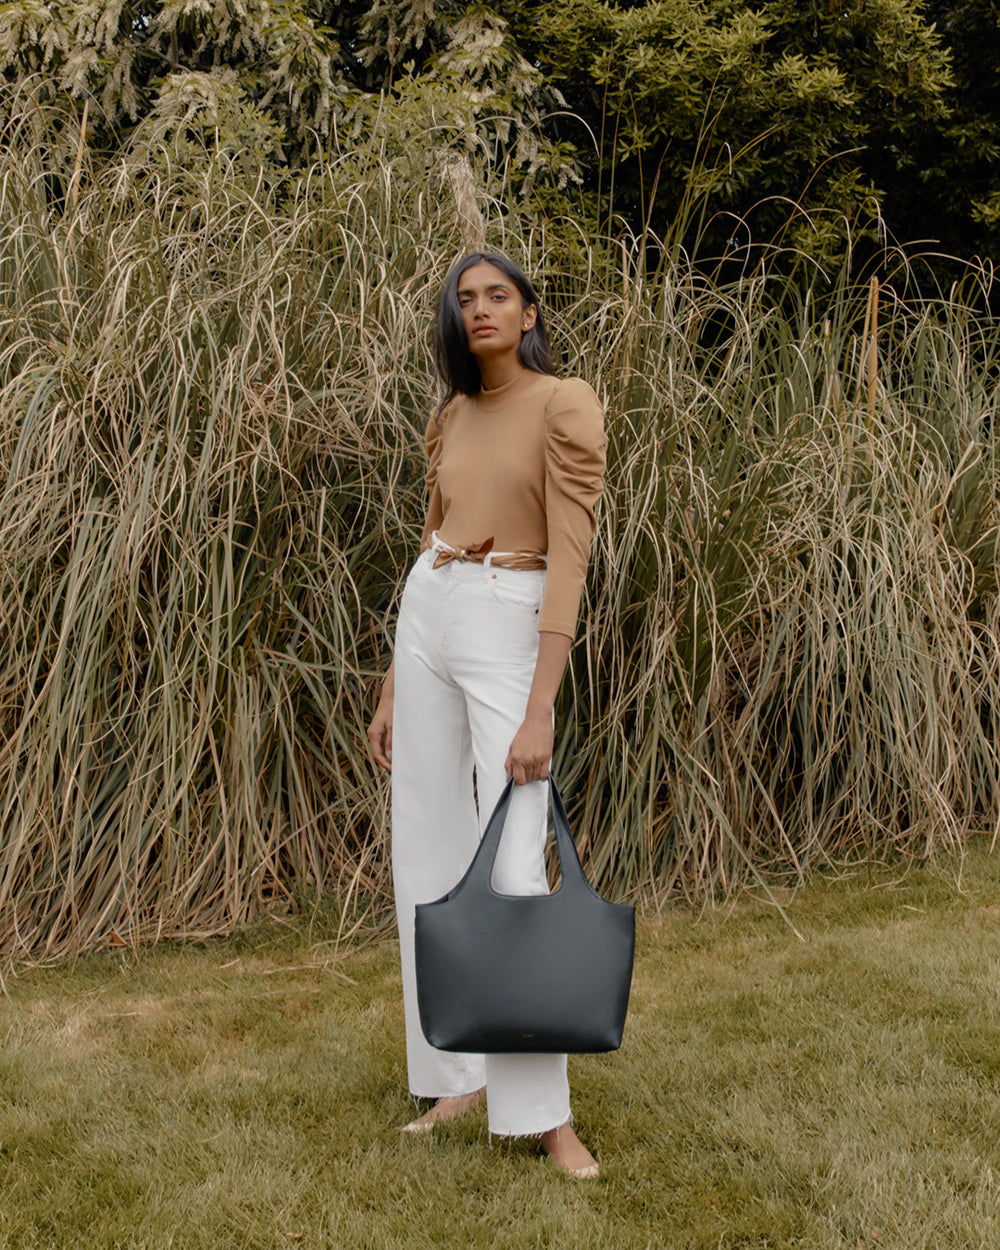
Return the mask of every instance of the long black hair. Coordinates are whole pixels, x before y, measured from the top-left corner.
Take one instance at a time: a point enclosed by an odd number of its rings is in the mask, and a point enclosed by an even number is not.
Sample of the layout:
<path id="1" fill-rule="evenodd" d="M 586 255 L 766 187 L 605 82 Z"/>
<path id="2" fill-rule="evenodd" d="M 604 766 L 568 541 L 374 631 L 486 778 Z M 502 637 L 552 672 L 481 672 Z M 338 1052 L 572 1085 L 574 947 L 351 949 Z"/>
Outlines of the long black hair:
<path id="1" fill-rule="evenodd" d="M 458 298 L 458 285 L 462 275 L 468 268 L 481 263 L 490 263 L 510 279 L 520 294 L 524 308 L 534 304 L 537 311 L 534 325 L 522 334 L 519 347 L 519 358 L 526 367 L 543 374 L 554 375 L 556 371 L 549 338 L 541 313 L 539 298 L 532 284 L 522 270 L 508 258 L 498 254 L 475 252 L 466 256 L 455 265 L 447 276 L 438 301 L 435 332 L 435 358 L 438 371 L 448 391 L 438 410 L 439 415 L 456 394 L 475 395 L 483 388 L 478 358 L 469 350 L 466 331 Z"/>

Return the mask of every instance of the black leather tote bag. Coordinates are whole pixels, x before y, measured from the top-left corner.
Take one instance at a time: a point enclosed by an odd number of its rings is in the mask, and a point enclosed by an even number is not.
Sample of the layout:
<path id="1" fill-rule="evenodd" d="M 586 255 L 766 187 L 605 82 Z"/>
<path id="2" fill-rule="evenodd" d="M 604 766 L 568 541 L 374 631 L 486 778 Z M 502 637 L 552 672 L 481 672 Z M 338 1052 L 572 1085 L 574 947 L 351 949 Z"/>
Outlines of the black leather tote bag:
<path id="1" fill-rule="evenodd" d="M 535 1052 L 600 1052 L 620 1047 L 628 1003 L 634 954 L 634 907 L 607 901 L 589 884 L 578 858 L 561 796 L 549 775 L 553 821 L 562 877 L 560 888 L 549 895 L 517 896 L 498 894 L 491 885 L 493 867 L 514 785 L 508 782 L 497 803 L 471 865 L 460 882 L 444 898 L 415 906 L 415 955 L 419 1014 L 424 1035 L 432 1046 L 441 1050 L 480 1053 Z"/>

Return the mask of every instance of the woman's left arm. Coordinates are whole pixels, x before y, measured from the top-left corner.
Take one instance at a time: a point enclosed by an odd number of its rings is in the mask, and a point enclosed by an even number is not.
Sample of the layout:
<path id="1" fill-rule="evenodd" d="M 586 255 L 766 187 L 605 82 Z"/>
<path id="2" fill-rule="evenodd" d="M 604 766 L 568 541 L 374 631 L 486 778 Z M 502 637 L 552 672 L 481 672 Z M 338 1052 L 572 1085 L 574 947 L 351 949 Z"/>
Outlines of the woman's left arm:
<path id="1" fill-rule="evenodd" d="M 566 666 L 572 642 L 569 636 L 558 633 L 543 631 L 539 634 L 538 653 L 524 718 L 511 743 L 505 763 L 506 778 L 513 776 L 516 785 L 547 778 L 554 744 L 553 713 L 556 698 Z"/>
<path id="2" fill-rule="evenodd" d="M 538 626 L 539 647 L 524 719 L 512 740 L 505 764 L 507 777 L 519 784 L 547 778 L 554 744 L 553 710 L 572 644 L 595 524 L 594 508 L 602 490 L 606 443 L 602 407 L 590 385 L 578 378 L 560 382 L 553 391 L 545 410 L 545 501 L 548 536 L 548 567 Z"/>

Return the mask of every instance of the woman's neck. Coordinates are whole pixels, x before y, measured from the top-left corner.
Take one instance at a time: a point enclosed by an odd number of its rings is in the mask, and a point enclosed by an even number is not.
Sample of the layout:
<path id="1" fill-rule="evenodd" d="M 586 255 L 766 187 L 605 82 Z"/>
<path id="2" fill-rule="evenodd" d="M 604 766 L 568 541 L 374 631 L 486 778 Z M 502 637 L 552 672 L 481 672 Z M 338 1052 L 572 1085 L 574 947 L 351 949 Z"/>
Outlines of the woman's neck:
<path id="1" fill-rule="evenodd" d="M 499 360 L 479 359 L 480 374 L 483 391 L 492 391 L 508 384 L 525 371 L 525 367 L 521 362 L 519 357 L 516 353 Z"/>

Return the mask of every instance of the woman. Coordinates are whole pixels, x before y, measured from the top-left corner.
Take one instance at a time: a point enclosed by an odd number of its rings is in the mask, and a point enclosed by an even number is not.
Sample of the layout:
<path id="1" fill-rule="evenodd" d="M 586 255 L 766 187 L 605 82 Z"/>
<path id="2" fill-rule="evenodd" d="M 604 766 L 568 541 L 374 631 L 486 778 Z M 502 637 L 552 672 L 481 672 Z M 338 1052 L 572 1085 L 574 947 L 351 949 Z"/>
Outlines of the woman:
<path id="1" fill-rule="evenodd" d="M 547 894 L 544 857 L 554 705 L 575 630 L 605 463 L 603 411 L 591 387 L 580 379 L 557 380 L 536 292 L 522 271 L 505 257 L 475 252 L 448 275 L 439 301 L 435 342 L 438 367 L 448 390 L 427 426 L 429 504 L 419 557 L 405 582 L 392 660 L 368 734 L 375 761 L 392 772 L 392 856 L 404 992 L 410 1093 L 436 1101 L 404 1131 L 421 1132 L 462 1114 L 486 1095 L 491 1133 L 508 1136 L 534 1135 L 557 1166 L 581 1178 L 596 1177 L 599 1166 L 572 1130 L 565 1055 L 468 1055 L 436 1051 L 423 1038 L 418 1017 L 413 958 L 413 907 L 442 896 L 462 877 L 506 779 L 517 783 L 494 870 L 494 888 L 508 894 Z"/>

